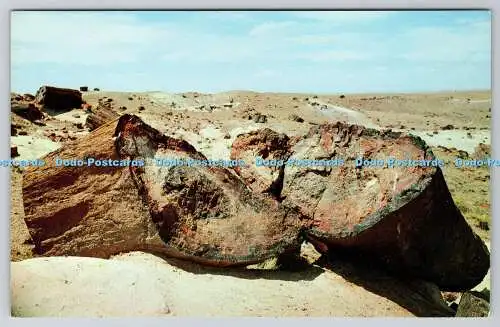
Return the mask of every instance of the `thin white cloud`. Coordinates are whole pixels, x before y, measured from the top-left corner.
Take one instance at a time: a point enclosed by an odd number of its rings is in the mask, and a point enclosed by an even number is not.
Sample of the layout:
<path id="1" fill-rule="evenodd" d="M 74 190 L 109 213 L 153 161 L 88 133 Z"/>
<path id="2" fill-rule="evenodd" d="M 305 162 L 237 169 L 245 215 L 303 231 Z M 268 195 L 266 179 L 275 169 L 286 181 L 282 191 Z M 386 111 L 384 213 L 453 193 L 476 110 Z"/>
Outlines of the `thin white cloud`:
<path id="1" fill-rule="evenodd" d="M 371 22 L 389 17 L 393 13 L 389 11 L 305 11 L 303 12 L 296 12 L 295 15 L 296 17 L 320 21 L 325 21 L 331 23 L 337 23 L 341 24 L 352 23 L 366 23 Z"/>
<path id="2" fill-rule="evenodd" d="M 491 61 L 491 23 L 482 21 L 484 22 L 472 22 L 459 27 L 438 27 L 434 26 L 415 28 L 401 35 L 401 39 L 405 39 L 408 45 L 408 49 L 402 51 L 398 56 L 404 59 L 416 61 L 455 62 L 487 62 Z"/>
<path id="3" fill-rule="evenodd" d="M 269 22 L 265 22 L 257 25 L 252 28 L 249 33 L 250 36 L 264 36 L 275 35 L 278 33 L 290 33 L 291 28 L 296 27 L 298 22 L 292 21 L 282 21 L 278 22 L 270 21 Z"/>
<path id="4" fill-rule="evenodd" d="M 353 51 L 337 50 L 331 50 L 327 51 L 321 51 L 311 52 L 299 55 L 298 58 L 312 61 L 317 62 L 328 62 L 332 61 L 336 62 L 349 61 L 353 61 L 368 60 L 373 58 L 370 55 L 365 53 Z"/>
<path id="5" fill-rule="evenodd" d="M 77 63 L 106 65 L 115 62 L 132 62 L 140 59 L 140 54 L 153 44 L 160 46 L 175 34 L 170 25 L 156 23 L 144 24 L 132 15 L 120 14 L 65 12 L 16 12 L 12 16 L 11 35 L 12 49 L 11 56 L 13 64 L 38 63 L 48 62 L 52 63 L 71 64 Z"/>

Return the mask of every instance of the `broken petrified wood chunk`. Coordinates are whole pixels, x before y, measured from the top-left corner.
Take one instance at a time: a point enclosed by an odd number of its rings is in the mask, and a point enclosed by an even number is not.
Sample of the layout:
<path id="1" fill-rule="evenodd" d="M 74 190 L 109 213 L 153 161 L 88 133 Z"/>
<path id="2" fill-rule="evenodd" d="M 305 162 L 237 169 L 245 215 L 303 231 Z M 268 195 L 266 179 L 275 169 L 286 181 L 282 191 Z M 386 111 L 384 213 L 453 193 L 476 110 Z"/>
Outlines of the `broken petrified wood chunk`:
<path id="1" fill-rule="evenodd" d="M 58 111 L 74 109 L 75 108 L 80 108 L 82 101 L 82 95 L 80 91 L 72 89 L 60 88 L 48 86 L 42 86 L 37 92 L 35 96 L 35 102 L 47 108 Z"/>
<path id="2" fill-rule="evenodd" d="M 44 157 L 45 166 L 38 167 L 30 166 L 23 173 L 23 197 L 26 223 L 38 254 L 49 256 L 71 255 L 100 257 L 105 258 L 115 253 L 147 248 L 162 243 L 136 190 L 128 167 L 99 167 L 94 165 L 90 167 L 57 167 L 54 160 L 58 158 L 65 159 L 83 159 L 87 158 L 120 160 L 116 153 L 113 140 L 113 134 L 117 122 L 107 125 L 82 138 L 79 142 L 64 146 Z"/>
<path id="3" fill-rule="evenodd" d="M 131 168 L 140 193 L 149 208 L 153 221 L 157 224 L 160 236 L 166 244 L 187 255 L 220 265 L 247 264 L 258 262 L 281 254 L 300 245 L 300 233 L 303 223 L 297 209 L 286 207 L 269 197 L 252 193 L 244 183 L 230 170 L 218 167 L 208 167 L 183 165 L 165 166 L 153 165 Z M 151 159 L 200 160 L 207 160 L 204 156 L 196 151 L 189 143 L 163 135 L 145 124 L 137 116 L 125 115 L 120 118 L 116 133 L 117 149 L 122 157 Z"/>
<path id="4" fill-rule="evenodd" d="M 434 282 L 445 290 L 464 290 L 472 288 L 483 279 L 489 269 L 489 253 L 485 245 L 474 233 L 454 204 L 439 167 L 417 167 L 399 166 L 387 167 L 387 160 L 391 157 L 399 159 L 434 159 L 434 155 L 421 139 L 399 133 L 381 132 L 359 126 L 337 123 L 313 127 L 305 137 L 290 139 L 285 147 L 290 155 L 284 170 L 283 187 L 280 194 L 284 204 L 299 206 L 302 214 L 313 219 L 312 227 L 306 231 L 307 238 L 321 251 L 325 250 L 366 256 L 380 261 L 389 269 Z M 237 173 L 244 178 L 250 176 L 254 179 L 251 185 L 271 186 L 266 167 L 247 166 L 238 168 Z M 355 168 L 355 161 L 358 157 L 381 160 L 384 166 L 378 166 Z M 266 143 L 261 140 L 250 147 L 252 154 L 267 149 Z M 307 160 L 330 160 L 331 166 L 307 164 Z M 253 137 L 249 134 L 238 137 L 243 140 Z M 256 131 L 253 135 L 265 135 L 264 131 Z"/>
<path id="5" fill-rule="evenodd" d="M 44 114 L 34 105 L 31 103 L 13 103 L 15 104 L 11 104 L 11 108 L 12 112 L 19 116 L 24 118 L 33 122 L 37 120 L 40 120 L 44 118 Z"/>
<path id="6" fill-rule="evenodd" d="M 279 197 L 283 185 L 284 169 L 284 165 L 279 163 L 287 160 L 290 154 L 288 151 L 288 136 L 284 134 L 279 134 L 270 129 L 267 128 L 244 134 L 240 134 L 233 143 L 230 158 L 233 159 L 243 159 L 247 166 L 241 169 L 238 166 L 233 169 L 241 176 L 244 181 L 253 191 L 261 193 L 267 192 Z M 266 160 L 260 163 L 260 159 Z"/>
<path id="7" fill-rule="evenodd" d="M 86 120 L 85 124 L 91 131 L 106 123 L 117 119 L 120 115 L 111 109 L 111 108 L 104 106 L 99 105 L 95 108 L 89 107 L 90 113 Z"/>
<path id="8" fill-rule="evenodd" d="M 472 230 L 454 203 L 439 167 L 428 167 L 388 166 L 389 158 L 423 160 L 435 160 L 434 155 L 421 139 L 408 135 L 380 132 L 357 126 L 338 124 L 313 127 L 309 134 L 292 147 L 292 157 L 315 159 L 335 156 L 346 159 L 345 166 L 329 169 L 301 169 L 287 165 L 282 195 L 289 201 L 301 205 L 305 214 L 314 218 L 314 227 L 307 232 L 310 237 L 325 243 L 332 249 L 348 249 L 366 253 L 382 261 L 388 268 L 432 281 L 445 290 L 464 290 L 474 287 L 483 279 L 489 268 L 489 253 L 483 242 Z M 354 168 L 354 159 L 359 157 L 383 160 L 384 166 Z"/>
<path id="9" fill-rule="evenodd" d="M 138 250 L 153 252 L 213 265 L 244 265 L 259 262 L 293 249 L 300 244 L 300 230 L 303 225 L 299 211 L 285 207 L 269 197 L 254 195 L 232 171 L 220 168 L 173 166 L 168 167 L 146 166 L 142 168 L 134 167 L 106 167 L 93 165 L 80 167 L 56 167 L 54 159 L 58 158 L 65 159 L 86 158 L 119 160 L 164 157 L 188 159 L 205 159 L 190 144 L 184 141 L 167 137 L 143 123 L 138 117 L 127 115 L 121 117 L 118 124 L 114 121 L 104 125 L 83 138 L 77 143 L 69 144 L 43 158 L 47 165 L 40 167 L 28 167 L 23 174 L 23 196 L 26 222 L 37 252 L 43 255 L 72 255 L 101 257 L 105 258 L 117 253 Z"/>

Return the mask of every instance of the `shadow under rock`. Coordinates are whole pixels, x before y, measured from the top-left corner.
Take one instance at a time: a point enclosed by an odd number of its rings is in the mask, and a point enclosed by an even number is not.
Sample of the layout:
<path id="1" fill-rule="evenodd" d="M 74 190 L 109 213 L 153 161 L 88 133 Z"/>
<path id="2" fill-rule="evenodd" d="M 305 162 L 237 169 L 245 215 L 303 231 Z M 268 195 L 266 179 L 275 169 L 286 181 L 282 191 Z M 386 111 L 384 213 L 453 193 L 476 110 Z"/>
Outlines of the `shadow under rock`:
<path id="1" fill-rule="evenodd" d="M 307 265 L 301 260 L 298 258 L 294 265 L 291 263 L 289 257 L 285 265 L 281 264 L 277 269 L 249 269 L 244 266 L 238 267 L 220 267 L 208 266 L 185 260 L 165 256 L 165 255 L 154 253 L 154 255 L 163 259 L 171 265 L 188 272 L 196 274 L 212 274 L 236 277 L 246 279 L 265 279 L 272 280 L 295 281 L 312 281 L 322 273 L 325 272 L 323 268 L 317 266 Z"/>
<path id="2" fill-rule="evenodd" d="M 437 285 L 426 281 L 401 276 L 397 276 L 388 272 L 378 263 L 365 257 L 360 256 L 347 258 L 343 255 L 331 255 L 327 258 L 322 258 L 322 266 L 338 274 L 348 281 L 353 283 L 371 292 L 386 298 L 398 304 L 418 317 L 455 317 L 455 311 L 446 304 Z"/>

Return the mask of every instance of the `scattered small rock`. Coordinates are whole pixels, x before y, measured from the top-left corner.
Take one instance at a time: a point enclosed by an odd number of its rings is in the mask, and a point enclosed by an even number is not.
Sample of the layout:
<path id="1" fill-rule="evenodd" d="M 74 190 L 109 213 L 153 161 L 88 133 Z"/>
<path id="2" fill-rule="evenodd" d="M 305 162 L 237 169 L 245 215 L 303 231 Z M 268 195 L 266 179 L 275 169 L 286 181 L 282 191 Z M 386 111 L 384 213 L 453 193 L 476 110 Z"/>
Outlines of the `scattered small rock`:
<path id="1" fill-rule="evenodd" d="M 128 100 L 132 101 L 133 99 L 133 97 L 128 97 Z"/>
<path id="2" fill-rule="evenodd" d="M 228 133 L 227 132 L 224 136 L 224 139 L 230 139 L 231 137 L 232 136 Z"/>
<path id="3" fill-rule="evenodd" d="M 24 136 L 29 134 L 25 131 L 20 131 L 19 130 L 18 135 Z"/>
<path id="4" fill-rule="evenodd" d="M 300 123 L 304 122 L 304 119 L 295 114 L 291 114 L 289 117 L 289 119 L 296 122 L 300 122 Z"/>
<path id="5" fill-rule="evenodd" d="M 140 111 L 144 111 L 145 109 L 145 107 L 143 106 L 139 106 L 138 109 Z"/>
<path id="6" fill-rule="evenodd" d="M 341 96 L 338 98 L 343 99 L 345 98 L 345 95 L 341 94 L 343 95 L 339 95 Z"/>
<path id="7" fill-rule="evenodd" d="M 450 124 L 449 124 L 447 125 L 442 127 L 441 129 L 444 130 L 452 130 L 456 128 L 452 125 Z"/>
<path id="8" fill-rule="evenodd" d="M 80 86 L 80 88 L 79 88 L 81 92 L 87 92 L 88 90 L 88 86 Z"/>
<path id="9" fill-rule="evenodd" d="M 95 91 L 101 91 L 99 90 L 101 89 L 97 88 L 92 89 Z"/>
<path id="10" fill-rule="evenodd" d="M 469 132 L 468 131 L 467 136 L 468 138 L 472 139 L 473 137 L 471 133 Z"/>
<path id="11" fill-rule="evenodd" d="M 258 114 L 253 118 L 253 119 L 255 123 L 266 123 L 267 121 L 267 117 L 266 115 Z"/>
<path id="12" fill-rule="evenodd" d="M 483 230 L 487 231 L 491 228 L 489 228 L 489 223 L 486 221 L 480 221 L 479 224 L 479 228 Z"/>
<path id="13" fill-rule="evenodd" d="M 78 114 L 74 114 L 73 117 L 76 118 L 80 118 L 80 115 Z"/>
<path id="14" fill-rule="evenodd" d="M 16 146 L 11 146 L 11 157 L 13 158 L 19 156 L 18 149 L 18 147 Z"/>

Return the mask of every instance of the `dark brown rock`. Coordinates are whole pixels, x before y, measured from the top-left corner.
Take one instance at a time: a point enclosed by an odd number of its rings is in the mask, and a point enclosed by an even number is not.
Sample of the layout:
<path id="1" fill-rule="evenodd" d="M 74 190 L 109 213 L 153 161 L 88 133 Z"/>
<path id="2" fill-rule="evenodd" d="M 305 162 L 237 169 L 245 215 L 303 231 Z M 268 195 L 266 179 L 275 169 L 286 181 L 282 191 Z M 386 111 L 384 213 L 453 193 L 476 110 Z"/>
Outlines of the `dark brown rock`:
<path id="1" fill-rule="evenodd" d="M 35 96 L 31 94 L 27 93 L 23 95 L 24 102 L 25 101 L 26 101 L 30 102 L 34 100 L 35 98 Z"/>
<path id="2" fill-rule="evenodd" d="M 304 119 L 295 114 L 293 114 L 289 116 L 289 119 L 296 122 L 300 122 L 300 123 L 304 122 Z"/>
<path id="3" fill-rule="evenodd" d="M 53 110 L 60 111 L 68 110 L 76 108 L 80 108 L 82 101 L 82 96 L 80 91 L 72 89 L 59 88 L 55 87 L 47 86 L 42 86 L 37 92 L 35 98 L 35 102 L 38 104 L 43 105 L 44 108 L 48 108 Z"/>
<path id="4" fill-rule="evenodd" d="M 44 115 L 34 104 L 30 103 L 13 103 L 15 104 L 11 104 L 11 109 L 13 113 L 17 115 L 33 122 L 37 120 L 40 120 L 44 118 Z"/>
<path id="5" fill-rule="evenodd" d="M 19 156 L 18 149 L 18 147 L 16 146 L 11 146 L 11 158 L 13 158 Z"/>
<path id="6" fill-rule="evenodd" d="M 80 88 L 79 88 L 81 92 L 87 92 L 89 88 L 87 87 L 89 86 L 80 86 Z"/>
<path id="7" fill-rule="evenodd" d="M 267 116 L 265 115 L 263 115 L 259 113 L 258 113 L 251 118 L 253 119 L 255 123 L 266 123 L 267 121 Z"/>

